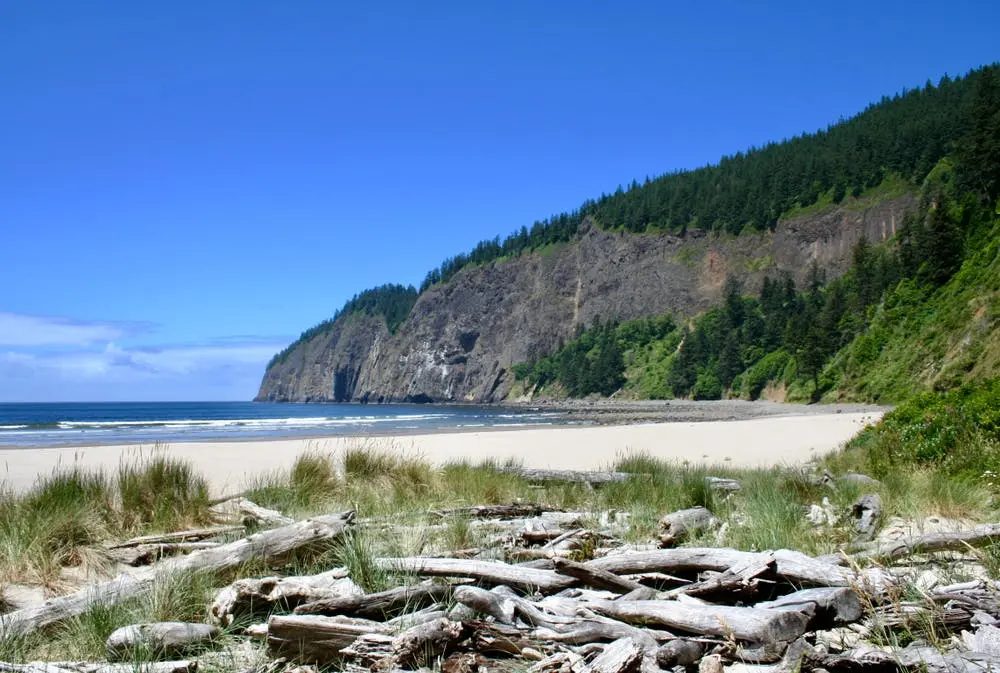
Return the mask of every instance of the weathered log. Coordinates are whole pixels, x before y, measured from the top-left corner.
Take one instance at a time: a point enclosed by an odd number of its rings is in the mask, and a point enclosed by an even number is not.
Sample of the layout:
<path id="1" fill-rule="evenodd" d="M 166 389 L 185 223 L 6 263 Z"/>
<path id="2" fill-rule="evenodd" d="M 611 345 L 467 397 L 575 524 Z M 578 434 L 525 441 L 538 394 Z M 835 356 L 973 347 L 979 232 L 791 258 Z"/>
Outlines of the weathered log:
<path id="1" fill-rule="evenodd" d="M 985 624 L 979 626 L 974 633 L 963 632 L 963 639 L 965 644 L 969 650 L 995 656 L 1000 658 L 1000 629 L 994 626 Z"/>
<path id="2" fill-rule="evenodd" d="M 253 559 L 260 559 L 270 564 L 281 564 L 303 551 L 319 548 L 340 536 L 355 514 L 352 510 L 341 514 L 322 516 L 255 534 L 243 539 L 211 549 L 195 552 L 186 556 L 169 559 L 157 565 L 104 582 L 89 586 L 75 593 L 51 599 L 38 607 L 20 610 L 0 616 L 0 639 L 28 633 L 57 624 L 84 613 L 95 604 L 113 604 L 145 594 L 151 590 L 158 578 L 167 582 L 174 573 L 193 572 L 222 572 L 238 567 Z"/>
<path id="3" fill-rule="evenodd" d="M 668 547 L 675 546 L 693 534 L 701 532 L 718 524 L 718 520 L 706 507 L 696 507 L 673 512 L 663 516 L 660 520 L 660 543 L 662 547 Z"/>
<path id="4" fill-rule="evenodd" d="M 586 586 L 621 593 L 625 593 L 648 588 L 641 584 L 606 571 L 567 559 L 555 557 L 553 563 L 556 573 L 578 579 Z"/>
<path id="5" fill-rule="evenodd" d="M 550 540 L 542 546 L 543 551 L 556 548 L 557 546 L 579 536 L 582 536 L 586 531 L 582 528 L 578 528 L 565 532 Z"/>
<path id="6" fill-rule="evenodd" d="M 510 625 L 514 624 L 515 606 L 514 601 L 497 593 L 471 586 L 460 586 L 455 589 L 453 593 L 455 600 L 476 612 L 493 617 L 500 623 Z"/>
<path id="7" fill-rule="evenodd" d="M 267 639 L 268 651 L 272 656 L 283 656 L 301 663 L 312 663 L 327 665 L 338 662 L 342 659 L 341 650 L 353 644 L 357 638 L 370 634 L 389 635 L 390 627 L 384 624 L 368 620 L 349 618 L 341 616 L 333 617 L 309 615 L 280 616 L 275 614 L 268 621 L 268 635 Z"/>
<path id="8" fill-rule="evenodd" d="M 471 634 L 471 647 L 478 652 L 485 654 L 512 656 L 517 656 L 526 648 L 533 645 L 520 630 L 515 627 L 475 620 L 468 620 L 464 622 Z"/>
<path id="9" fill-rule="evenodd" d="M 717 593 L 755 593 L 757 585 L 756 581 L 759 577 L 773 571 L 775 564 L 773 557 L 766 555 L 758 557 L 748 557 L 736 565 L 706 580 L 674 589 L 667 593 L 667 597 L 691 596 L 695 597 L 711 595 Z"/>
<path id="10" fill-rule="evenodd" d="M 144 673 L 196 673 L 198 666 L 197 662 L 193 660 L 180 660 L 176 661 L 143 662 L 139 669 L 135 663 L 77 662 L 45 662 L 39 661 L 22 664 L 16 664 L 0 662 L 0 673 L 135 673 L 138 669 Z"/>
<path id="11" fill-rule="evenodd" d="M 467 577 L 489 585 L 506 585 L 549 593 L 567 588 L 577 583 L 576 579 L 560 575 L 553 571 L 528 568 L 498 562 L 458 559 L 415 557 L 406 558 L 379 558 L 374 561 L 380 568 L 431 577 Z"/>
<path id="12" fill-rule="evenodd" d="M 244 524 L 249 522 L 260 525 L 281 526 L 291 524 L 294 520 L 275 510 L 260 506 L 244 497 L 238 496 L 210 506 L 210 511 L 219 516 L 230 519 L 239 520 Z"/>
<path id="13" fill-rule="evenodd" d="M 501 471 L 515 474 L 529 481 L 539 482 L 546 481 L 556 481 L 578 483 L 587 483 L 593 486 L 597 486 L 609 483 L 620 483 L 643 475 L 621 472 L 588 471 L 540 469 L 517 467 L 501 468 Z"/>
<path id="14" fill-rule="evenodd" d="M 710 489 L 722 493 L 730 494 L 741 490 L 741 483 L 737 480 L 733 479 L 708 476 L 705 480 Z"/>
<path id="15" fill-rule="evenodd" d="M 659 644 L 652 634 L 642 629 L 611 618 L 594 615 L 580 618 L 568 624 L 537 628 L 531 632 L 532 638 L 570 645 L 575 645 L 606 641 L 613 641 L 623 638 L 631 638 L 648 650 L 655 650 Z M 593 614 L 587 611 L 583 614 Z"/>
<path id="16" fill-rule="evenodd" d="M 149 535 L 136 537 L 113 545 L 109 545 L 109 549 L 125 548 L 148 544 L 157 544 L 179 542 L 192 542 L 228 534 L 245 532 L 243 525 L 233 526 L 218 526 L 209 528 L 195 529 L 170 533 Z"/>
<path id="17" fill-rule="evenodd" d="M 878 494 L 867 494 L 858 499 L 852 506 L 852 515 L 859 538 L 863 540 L 869 540 L 874 537 L 882 515 L 882 500 Z"/>
<path id="18" fill-rule="evenodd" d="M 890 573 L 877 568 L 864 570 L 859 573 L 794 551 L 780 550 L 771 553 L 741 551 L 725 548 L 680 548 L 676 549 L 664 549 L 608 556 L 590 561 L 584 565 L 618 574 L 633 574 L 649 572 L 660 572 L 671 573 L 710 570 L 722 572 L 734 566 L 752 567 L 756 563 L 775 562 L 774 575 L 800 586 L 853 586 L 861 582 L 880 590 L 893 581 Z"/>
<path id="19" fill-rule="evenodd" d="M 687 667 L 697 663 L 702 658 L 705 648 L 704 644 L 697 641 L 685 639 L 677 639 L 669 642 L 659 648 L 656 653 L 657 664 L 663 669 L 671 669 L 677 666 Z"/>
<path id="20" fill-rule="evenodd" d="M 197 542 L 185 542 L 145 544 L 129 547 L 117 548 L 109 550 L 110 557 L 118 562 L 135 567 L 152 564 L 168 557 L 217 547 L 220 543 L 216 542 L 201 541 Z"/>
<path id="21" fill-rule="evenodd" d="M 317 601 L 359 597 L 364 595 L 364 591 L 348 577 L 346 569 L 338 568 L 326 572 L 309 576 L 279 577 L 268 577 L 256 579 L 240 579 L 218 592 L 210 608 L 210 614 L 218 622 L 227 626 L 242 618 L 268 614 L 276 608 L 288 612 L 303 604 Z"/>
<path id="22" fill-rule="evenodd" d="M 862 617 L 863 607 L 857 593 L 850 588 L 844 587 L 826 587 L 801 590 L 772 601 L 758 603 L 754 606 L 760 609 L 793 610 L 810 615 L 809 629 L 823 629 L 854 622 Z"/>
<path id="23" fill-rule="evenodd" d="M 909 555 L 942 551 L 959 550 L 988 545 L 995 541 L 1000 534 L 1000 523 L 993 523 L 976 527 L 966 531 L 932 533 L 895 541 L 887 542 L 877 546 L 867 545 L 852 547 L 857 550 L 853 557 L 859 560 L 875 559 L 885 561 L 898 559 Z"/>
<path id="24" fill-rule="evenodd" d="M 158 658 L 170 658 L 194 653 L 198 650 L 203 649 L 219 636 L 220 628 L 205 624 L 177 622 L 156 622 L 152 623 L 129 625 L 116 630 L 107 638 L 105 646 L 108 658 L 113 661 L 120 661 L 136 651 L 147 652 Z"/>
<path id="25" fill-rule="evenodd" d="M 752 608 L 706 605 L 686 605 L 671 601 L 618 601 L 593 602 L 592 610 L 629 623 L 652 624 L 689 633 L 717 636 L 752 642 L 791 641 L 805 633 L 808 623 L 807 616 L 792 611 L 764 610 Z"/>
<path id="26" fill-rule="evenodd" d="M 607 646 L 602 653 L 595 658 L 589 665 L 584 668 L 584 673 L 632 673 L 639 670 L 645 650 L 642 645 L 631 638 L 627 637 L 616 640 Z"/>
<path id="27" fill-rule="evenodd" d="M 488 505 L 473 506 L 434 511 L 430 513 L 442 518 L 449 516 L 460 516 L 472 518 L 501 519 L 508 519 L 539 516 L 545 512 L 561 512 L 565 510 L 557 508 L 528 503 L 514 503 L 512 504 Z"/>
<path id="28" fill-rule="evenodd" d="M 446 600 L 451 595 L 452 587 L 448 584 L 425 582 L 413 586 L 399 587 L 385 591 L 369 594 L 334 597 L 302 604 L 294 609 L 294 615 L 336 615 L 347 614 L 366 618 L 383 620 L 406 608 L 413 609 Z"/>
<path id="29" fill-rule="evenodd" d="M 909 671 L 925 673 L 981 673 L 985 671 L 1000 671 L 1000 658 L 986 653 L 954 651 L 943 653 L 932 647 L 911 646 L 900 649 L 885 650 L 863 645 L 838 654 L 821 655 L 813 653 L 806 653 L 807 662 L 814 667 L 822 667 L 830 671 Z"/>
<path id="30" fill-rule="evenodd" d="M 463 623 L 442 618 L 433 621 L 417 625 L 403 632 L 394 639 L 392 646 L 394 663 L 405 668 L 415 668 L 423 666 L 436 657 L 447 654 L 457 642 L 465 638 L 469 632 Z"/>

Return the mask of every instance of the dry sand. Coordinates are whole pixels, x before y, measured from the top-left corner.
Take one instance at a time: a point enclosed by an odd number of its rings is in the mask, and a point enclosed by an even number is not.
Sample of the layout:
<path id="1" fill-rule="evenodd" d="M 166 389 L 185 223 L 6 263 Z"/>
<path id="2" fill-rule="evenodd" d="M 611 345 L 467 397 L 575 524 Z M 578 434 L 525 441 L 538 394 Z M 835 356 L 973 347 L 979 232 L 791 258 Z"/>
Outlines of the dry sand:
<path id="1" fill-rule="evenodd" d="M 620 454 L 642 450 L 662 459 L 742 466 L 769 466 L 802 463 L 839 447 L 865 425 L 879 420 L 880 412 L 788 416 L 737 421 L 685 422 L 589 427 L 558 426 L 538 428 L 383 437 L 177 443 L 164 448 L 170 455 L 190 461 L 209 479 L 214 494 L 237 492 L 255 475 L 288 467 L 299 453 L 311 448 L 336 452 L 347 445 L 370 444 L 418 454 L 437 464 L 454 459 L 517 458 L 527 467 L 594 470 L 608 467 Z M 60 467 L 74 464 L 115 470 L 120 462 L 151 453 L 152 446 L 92 446 L 86 447 L 0 450 L 0 480 L 15 491 L 29 488 L 40 475 L 45 475 Z"/>

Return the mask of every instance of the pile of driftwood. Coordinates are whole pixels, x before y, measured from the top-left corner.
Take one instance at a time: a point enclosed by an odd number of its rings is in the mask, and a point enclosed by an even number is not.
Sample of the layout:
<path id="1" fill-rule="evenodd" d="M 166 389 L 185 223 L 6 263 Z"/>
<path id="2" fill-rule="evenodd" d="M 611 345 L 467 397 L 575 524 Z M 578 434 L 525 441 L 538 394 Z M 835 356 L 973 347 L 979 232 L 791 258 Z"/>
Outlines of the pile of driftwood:
<path id="1" fill-rule="evenodd" d="M 191 654 L 210 650 L 223 632 L 263 644 L 274 672 L 313 664 L 347 670 L 387 671 L 439 667 L 448 673 L 470 673 L 499 668 L 527 669 L 535 673 L 632 673 L 692 669 L 703 671 L 1000 671 L 1000 587 L 987 579 L 914 590 L 894 564 L 988 542 L 1000 533 L 1000 525 L 883 543 L 859 543 L 857 554 L 817 558 L 789 550 L 753 552 L 703 547 L 667 548 L 715 522 L 707 510 L 686 510 L 664 516 L 659 544 L 641 548 L 616 542 L 616 516 L 602 516 L 597 531 L 585 528 L 581 514 L 549 511 L 534 505 L 516 504 L 467 508 L 431 515 L 472 517 L 474 526 L 493 533 L 489 551 L 469 549 L 416 557 L 372 559 L 373 564 L 401 582 L 393 588 L 368 594 L 340 567 L 310 576 L 272 576 L 237 580 L 217 593 L 208 611 L 215 625 L 174 623 L 138 624 L 119 629 L 107 640 L 108 660 L 126 661 L 138 649 L 166 661 L 143 665 L 150 671 L 192 671 L 198 666 Z M 281 570 L 290 560 L 335 541 L 352 524 L 399 534 L 383 522 L 355 522 L 353 511 L 296 522 L 246 501 L 234 500 L 219 509 L 231 521 L 227 526 L 119 543 L 123 562 L 152 564 L 43 605 L 0 615 L 0 640 L 64 623 L 96 604 L 126 600 L 151 591 L 154 584 L 179 571 L 224 573 L 260 559 Z M 132 663 L 0 663 L 0 673 L 125 673 Z M 240 535 L 247 524 L 277 526 L 226 543 L 218 537 Z M 506 545 L 504 560 L 486 557 Z"/>

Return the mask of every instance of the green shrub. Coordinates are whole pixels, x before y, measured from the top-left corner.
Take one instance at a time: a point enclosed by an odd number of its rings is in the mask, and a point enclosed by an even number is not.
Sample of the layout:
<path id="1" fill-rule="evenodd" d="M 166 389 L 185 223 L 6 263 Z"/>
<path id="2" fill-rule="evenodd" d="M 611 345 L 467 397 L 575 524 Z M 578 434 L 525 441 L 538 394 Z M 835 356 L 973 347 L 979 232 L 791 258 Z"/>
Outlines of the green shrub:
<path id="1" fill-rule="evenodd" d="M 926 393 L 914 397 L 886 415 L 880 423 L 863 431 L 850 443 L 849 448 L 865 451 L 873 471 L 884 475 L 901 466 L 927 466 L 942 470 L 949 475 L 961 477 L 977 477 L 1000 473 L 1000 378 L 971 384 L 946 393 Z"/>

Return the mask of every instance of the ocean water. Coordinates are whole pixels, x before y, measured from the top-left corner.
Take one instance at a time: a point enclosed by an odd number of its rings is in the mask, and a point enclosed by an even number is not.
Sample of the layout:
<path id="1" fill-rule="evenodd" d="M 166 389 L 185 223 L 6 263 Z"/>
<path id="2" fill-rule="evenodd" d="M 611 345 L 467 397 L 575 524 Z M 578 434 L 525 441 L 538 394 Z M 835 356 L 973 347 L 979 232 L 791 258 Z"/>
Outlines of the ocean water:
<path id="1" fill-rule="evenodd" d="M 162 403 L 32 403 L 0 404 L 0 447 L 10 448 L 94 444 L 126 444 L 210 440 L 230 440 L 344 435 L 350 436 L 562 423 L 567 421 L 559 412 L 479 406 L 295 404 L 242 402 Z"/>

